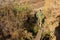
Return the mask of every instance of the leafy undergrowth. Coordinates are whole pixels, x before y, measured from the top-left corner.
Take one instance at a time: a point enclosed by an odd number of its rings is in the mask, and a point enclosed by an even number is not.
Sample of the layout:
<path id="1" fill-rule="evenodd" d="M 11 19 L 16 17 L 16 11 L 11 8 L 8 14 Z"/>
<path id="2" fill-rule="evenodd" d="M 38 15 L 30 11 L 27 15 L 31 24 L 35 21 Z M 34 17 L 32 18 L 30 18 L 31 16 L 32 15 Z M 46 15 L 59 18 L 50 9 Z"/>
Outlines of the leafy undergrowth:
<path id="1" fill-rule="evenodd" d="M 0 7 L 0 40 L 32 40 L 32 37 L 33 39 L 36 35 L 38 31 L 38 27 L 36 26 L 37 22 L 37 18 L 35 14 L 31 15 L 33 14 L 29 14 L 32 12 L 32 8 L 30 6 L 22 5 L 24 6 L 19 5 L 21 6 L 14 5 L 16 6 L 9 5 L 4 6 L 6 7 Z"/>
<path id="2" fill-rule="evenodd" d="M 40 1 L 40 2 L 36 2 L 35 0 L 33 0 L 33 2 L 31 3 L 31 1 L 30 2 L 29 1 L 27 2 L 27 0 L 26 1 L 24 0 L 24 1 L 21 0 L 20 2 L 19 0 L 12 0 L 12 1 L 7 1 L 7 0 L 3 1 L 0 0 L 0 40 L 31 40 L 36 37 L 36 35 L 39 29 L 39 25 L 41 24 L 39 22 L 42 22 L 42 27 L 41 28 L 44 28 L 45 27 L 45 29 L 43 29 L 43 31 L 42 31 L 41 40 L 53 40 L 53 39 L 56 39 L 54 38 L 55 36 L 54 36 L 54 32 L 57 31 L 58 34 L 60 34 L 58 33 L 57 29 L 55 29 L 57 27 L 60 20 L 60 13 L 59 13 L 60 12 L 60 5 L 59 5 L 60 2 L 58 0 L 53 0 L 53 1 L 52 0 L 44 0 L 44 3 L 42 2 L 42 3 L 40 3 L 41 1 L 40 0 L 37 0 L 37 1 Z M 44 4 L 43 7 L 40 8 L 42 9 L 42 13 L 43 13 L 43 18 L 41 19 L 41 16 L 39 12 L 37 12 L 38 14 L 37 14 L 38 16 L 36 17 L 36 12 L 35 11 L 33 12 L 33 9 L 37 7 L 40 7 L 40 5 L 42 5 L 42 3 Z M 53 39 L 50 39 L 51 36 L 53 37 Z M 56 34 L 56 38 L 57 38 L 57 34 Z M 41 11 L 41 10 L 38 10 Z M 30 4 L 32 4 L 30 5 Z M 39 4 L 41 4 L 39 5 Z M 53 6 L 53 5 L 55 5 Z M 34 7 L 32 8 L 32 7 Z M 37 17 L 39 17 L 37 18 Z M 42 20 L 40 21 L 40 20 Z M 25 2 L 24 1 L 25 1 Z M 27 2 L 27 3 L 26 2 Z M 35 4 L 36 4 L 36 5 Z M 35 6 L 34 5 L 35 5 Z M 39 9 L 39 8 L 38 9 Z M 59 36 L 59 35 L 58 35 Z M 39 37 L 39 36 L 38 36 Z M 54 37 L 53 36 L 54 36 Z"/>

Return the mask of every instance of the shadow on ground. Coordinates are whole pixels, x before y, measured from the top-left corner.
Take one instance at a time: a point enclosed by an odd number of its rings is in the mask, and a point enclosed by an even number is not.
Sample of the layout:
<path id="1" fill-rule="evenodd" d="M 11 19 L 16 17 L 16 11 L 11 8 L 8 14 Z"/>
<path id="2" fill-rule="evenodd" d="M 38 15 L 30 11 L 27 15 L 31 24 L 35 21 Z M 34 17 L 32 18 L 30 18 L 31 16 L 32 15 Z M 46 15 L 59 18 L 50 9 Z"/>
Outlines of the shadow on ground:
<path id="1" fill-rule="evenodd" d="M 56 40 L 60 40 L 60 21 L 58 27 L 55 28 L 55 32 Z"/>

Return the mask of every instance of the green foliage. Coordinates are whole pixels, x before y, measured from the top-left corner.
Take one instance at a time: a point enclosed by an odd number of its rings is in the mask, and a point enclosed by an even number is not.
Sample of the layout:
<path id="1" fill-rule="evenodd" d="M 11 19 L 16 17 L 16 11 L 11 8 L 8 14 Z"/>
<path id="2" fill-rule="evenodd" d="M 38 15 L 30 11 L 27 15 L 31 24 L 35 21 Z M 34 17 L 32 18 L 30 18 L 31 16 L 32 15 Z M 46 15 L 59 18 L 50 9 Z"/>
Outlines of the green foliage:
<path id="1" fill-rule="evenodd" d="M 39 10 L 37 13 L 38 14 L 36 14 L 40 22 L 42 21 L 42 14 Z"/>
<path id="2" fill-rule="evenodd" d="M 34 32 L 36 35 L 37 31 L 38 33 L 39 27 L 35 26 L 37 27 L 34 27 Z"/>
<path id="3" fill-rule="evenodd" d="M 25 12 L 29 12 L 33 9 L 29 6 L 31 5 L 27 5 L 26 3 L 26 5 L 14 6 L 14 10 L 17 11 L 22 12 L 27 11 Z"/>

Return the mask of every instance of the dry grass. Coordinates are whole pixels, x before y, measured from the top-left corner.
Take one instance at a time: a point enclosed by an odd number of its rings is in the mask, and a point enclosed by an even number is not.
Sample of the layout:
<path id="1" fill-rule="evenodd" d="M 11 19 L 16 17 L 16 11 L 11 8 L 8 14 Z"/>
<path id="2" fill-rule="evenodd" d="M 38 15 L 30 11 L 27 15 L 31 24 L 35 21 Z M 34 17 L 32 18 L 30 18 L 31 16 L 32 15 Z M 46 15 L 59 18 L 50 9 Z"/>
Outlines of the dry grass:
<path id="1" fill-rule="evenodd" d="M 19 5 L 13 5 L 9 4 L 11 5 L 8 4 L 6 5 L 4 6 L 6 7 L 0 7 L 0 25 L 1 33 L 0 33 L 2 36 L 1 38 L 0 36 L 0 40 L 6 40 L 4 39 L 8 40 L 6 39 L 13 40 L 31 40 L 34 36 L 33 37 L 34 32 L 33 34 L 34 30 L 32 29 L 34 29 L 34 25 L 36 22 L 34 24 L 35 16 L 29 14 L 32 12 L 32 8 L 28 5 L 27 4 L 25 5 L 26 4 L 22 5 L 18 6 Z M 34 15 L 35 15 L 35 14 L 34 13 Z M 30 31 L 31 30 L 33 31 Z"/>

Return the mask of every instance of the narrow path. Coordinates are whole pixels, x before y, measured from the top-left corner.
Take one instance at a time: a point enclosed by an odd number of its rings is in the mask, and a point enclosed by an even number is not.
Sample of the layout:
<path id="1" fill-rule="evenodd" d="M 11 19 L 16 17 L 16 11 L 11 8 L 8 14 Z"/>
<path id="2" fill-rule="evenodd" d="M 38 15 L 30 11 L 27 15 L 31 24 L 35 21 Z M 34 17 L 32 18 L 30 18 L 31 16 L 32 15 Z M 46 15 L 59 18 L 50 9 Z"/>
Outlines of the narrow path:
<path id="1" fill-rule="evenodd" d="M 42 31 L 40 30 L 39 30 L 35 39 L 33 40 L 40 40 Z"/>

